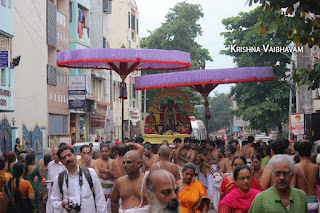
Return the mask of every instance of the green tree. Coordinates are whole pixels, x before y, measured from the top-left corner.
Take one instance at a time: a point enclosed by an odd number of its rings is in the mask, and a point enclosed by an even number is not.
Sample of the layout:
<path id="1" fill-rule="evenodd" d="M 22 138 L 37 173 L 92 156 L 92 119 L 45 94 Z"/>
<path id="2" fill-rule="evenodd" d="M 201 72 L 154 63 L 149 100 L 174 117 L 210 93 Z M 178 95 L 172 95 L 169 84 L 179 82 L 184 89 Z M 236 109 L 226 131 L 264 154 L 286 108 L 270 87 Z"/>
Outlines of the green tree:
<path id="1" fill-rule="evenodd" d="M 147 37 L 141 39 L 141 48 L 147 48 L 160 49 L 177 50 L 189 52 L 191 57 L 192 63 L 191 69 L 200 69 L 200 63 L 207 60 L 212 61 L 208 49 L 203 48 L 202 45 L 198 44 L 195 39 L 202 34 L 202 29 L 198 22 L 203 16 L 202 7 L 198 4 L 191 4 L 184 2 L 176 4 L 173 8 L 172 7 L 166 16 L 165 22 L 158 28 L 153 31 L 149 31 L 150 35 Z M 181 87 L 180 89 L 184 91 L 189 95 L 192 107 L 193 106 L 203 103 L 202 97 L 195 91 L 188 87 Z M 162 89 L 147 90 L 147 110 L 153 102 L 155 97 Z M 201 116 L 196 108 L 193 114 L 198 117 Z M 159 71 L 151 71 L 149 72 L 144 72 L 143 74 L 159 73 Z M 179 103 L 180 99 L 175 99 L 175 102 Z"/>
<path id="2" fill-rule="evenodd" d="M 230 121 L 232 114 L 232 110 L 231 108 L 232 104 L 231 99 L 228 94 L 215 92 L 215 96 L 209 99 L 210 111 L 212 116 L 208 123 L 209 125 L 209 132 L 210 132 L 222 129 L 220 128 L 225 128 L 230 126 Z M 205 119 L 204 122 L 205 124 Z"/>
<path id="3" fill-rule="evenodd" d="M 259 129 L 266 132 L 271 129 L 278 127 L 281 134 L 282 130 L 282 123 L 288 121 L 289 85 L 285 79 L 286 64 L 289 59 L 285 56 L 279 53 L 265 51 L 255 52 L 235 52 L 230 49 L 221 52 L 227 55 L 233 56 L 238 67 L 250 67 L 269 66 L 273 67 L 274 73 L 274 81 L 266 82 L 258 82 L 238 84 L 232 88 L 230 95 L 235 97 L 238 105 L 235 113 L 245 120 L 250 121 L 250 127 L 253 129 Z M 260 17 L 265 13 L 261 8 L 257 8 L 247 13 L 240 13 L 238 16 L 225 19 L 222 22 L 227 30 L 227 32 L 220 33 L 225 37 L 225 46 L 235 45 L 239 47 L 258 47 L 263 48 L 263 45 L 278 46 L 282 47 L 288 45 L 288 40 L 286 36 L 282 35 L 273 36 L 273 34 L 267 33 L 263 38 L 256 29 L 255 26 Z M 274 65 L 279 61 L 279 66 Z"/>
<path id="4" fill-rule="evenodd" d="M 266 32 L 280 33 L 286 36 L 291 41 L 295 42 L 297 46 L 301 45 L 308 45 L 310 48 L 314 46 L 320 47 L 320 0 L 285 0 L 287 1 L 279 0 L 254 0 L 254 2 L 262 4 L 263 8 L 266 12 L 260 19 L 256 26 L 260 29 L 262 35 L 266 35 Z M 294 71 L 293 75 L 293 79 L 299 86 L 304 85 L 308 85 L 310 89 L 315 89 L 320 87 L 320 69 L 319 58 L 317 58 L 313 67 L 307 67 L 303 69 Z M 252 6 L 253 0 L 248 0 L 250 6 L 251 4 Z"/>

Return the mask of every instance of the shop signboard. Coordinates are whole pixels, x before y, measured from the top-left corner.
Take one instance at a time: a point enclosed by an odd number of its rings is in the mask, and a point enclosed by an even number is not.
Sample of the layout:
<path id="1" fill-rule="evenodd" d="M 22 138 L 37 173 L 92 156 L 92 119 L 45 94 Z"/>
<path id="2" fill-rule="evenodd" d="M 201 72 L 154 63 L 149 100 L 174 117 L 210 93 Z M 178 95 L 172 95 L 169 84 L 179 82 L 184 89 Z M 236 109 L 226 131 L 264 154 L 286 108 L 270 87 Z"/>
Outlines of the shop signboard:
<path id="1" fill-rule="evenodd" d="M 304 117 L 305 117 L 303 113 L 297 113 L 295 114 L 290 114 L 290 126 L 291 132 L 295 135 L 304 135 Z"/>
<path id="2" fill-rule="evenodd" d="M 69 109 L 85 109 L 86 93 L 86 76 L 80 76 L 76 75 L 78 76 L 69 76 Z"/>
<path id="3" fill-rule="evenodd" d="M 0 68 L 8 68 L 9 66 L 9 51 L 0 51 Z"/>

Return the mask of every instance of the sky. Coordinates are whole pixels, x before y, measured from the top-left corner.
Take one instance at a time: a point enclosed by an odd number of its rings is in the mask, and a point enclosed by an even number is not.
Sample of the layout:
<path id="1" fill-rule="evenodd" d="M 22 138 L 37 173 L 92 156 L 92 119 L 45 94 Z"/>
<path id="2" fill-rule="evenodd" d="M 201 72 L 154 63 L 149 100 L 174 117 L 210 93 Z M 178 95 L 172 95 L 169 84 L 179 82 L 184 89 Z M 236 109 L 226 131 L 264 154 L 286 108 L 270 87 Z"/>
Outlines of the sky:
<path id="1" fill-rule="evenodd" d="M 232 57 L 219 54 L 219 51 L 225 49 L 224 44 L 224 38 L 219 34 L 225 31 L 224 26 L 221 22 L 223 18 L 229 18 L 227 17 L 237 16 L 239 12 L 247 12 L 255 8 L 255 6 L 250 6 L 245 2 L 248 0 L 223 0 L 225 1 L 217 0 L 186 0 L 186 2 L 194 4 L 200 4 L 203 10 L 204 16 L 199 22 L 201 25 L 203 31 L 202 36 L 197 38 L 197 42 L 209 50 L 209 52 L 214 61 L 212 62 L 207 62 L 206 69 L 231 68 L 235 67 Z M 149 36 L 148 31 L 152 31 L 161 26 L 162 23 L 165 22 L 165 16 L 174 5 L 184 0 L 135 0 L 139 11 L 139 30 L 140 38 Z M 232 84 L 224 84 L 218 86 L 214 91 L 221 93 L 229 93 Z M 215 92 L 211 92 L 211 97 Z"/>

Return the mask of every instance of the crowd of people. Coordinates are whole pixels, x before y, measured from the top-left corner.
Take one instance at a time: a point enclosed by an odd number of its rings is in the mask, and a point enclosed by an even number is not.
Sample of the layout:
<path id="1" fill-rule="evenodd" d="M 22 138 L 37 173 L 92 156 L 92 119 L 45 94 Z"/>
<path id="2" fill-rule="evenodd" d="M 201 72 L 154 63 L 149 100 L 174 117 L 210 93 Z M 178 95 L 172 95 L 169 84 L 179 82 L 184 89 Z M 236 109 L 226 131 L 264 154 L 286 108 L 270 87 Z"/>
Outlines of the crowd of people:
<path id="1" fill-rule="evenodd" d="M 293 136 L 288 140 L 276 140 L 265 143 L 259 140 L 255 141 L 253 136 L 249 136 L 244 142 L 230 136 L 227 141 L 217 139 L 213 141 L 201 141 L 187 137 L 183 140 L 176 138 L 171 145 L 165 139 L 161 145 L 145 142 L 141 136 L 130 142 L 127 138 L 121 143 L 101 142 L 99 150 L 93 150 L 92 145 L 82 145 L 79 158 L 72 147 L 63 143 L 51 149 L 46 148 L 42 159 L 35 166 L 35 157 L 34 153 L 24 150 L 19 141 L 16 147 L 20 149 L 0 156 L 0 206 L 1 212 L 13 212 L 17 209 L 21 212 L 80 212 L 84 213 L 95 212 L 104 213 L 159 212 L 206 213 L 211 209 L 216 212 L 300 212 L 318 212 L 318 194 L 320 158 L 318 144 L 307 141 L 296 142 Z"/>

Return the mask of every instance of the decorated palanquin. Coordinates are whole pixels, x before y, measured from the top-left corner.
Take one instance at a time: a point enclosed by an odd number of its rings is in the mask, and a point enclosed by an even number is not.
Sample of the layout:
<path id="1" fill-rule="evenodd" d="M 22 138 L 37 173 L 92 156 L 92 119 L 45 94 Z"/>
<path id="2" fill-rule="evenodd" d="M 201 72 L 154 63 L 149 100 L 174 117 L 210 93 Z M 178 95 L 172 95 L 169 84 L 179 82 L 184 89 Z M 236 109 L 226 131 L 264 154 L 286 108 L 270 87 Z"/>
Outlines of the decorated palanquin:
<path id="1" fill-rule="evenodd" d="M 144 137 L 145 141 L 153 143 L 160 143 L 164 140 L 167 140 L 172 143 L 174 139 L 178 137 L 182 139 L 182 140 L 186 137 L 195 137 L 191 135 L 192 131 L 191 125 L 189 117 L 194 108 L 190 104 L 189 98 L 186 93 L 178 89 L 174 88 L 169 88 L 159 93 L 156 97 L 154 101 L 154 105 L 149 108 L 150 114 L 145 120 Z M 172 98 L 176 96 L 179 97 L 184 101 L 182 106 L 177 105 Z M 165 97 L 171 97 L 167 100 L 167 104 L 160 101 Z"/>

